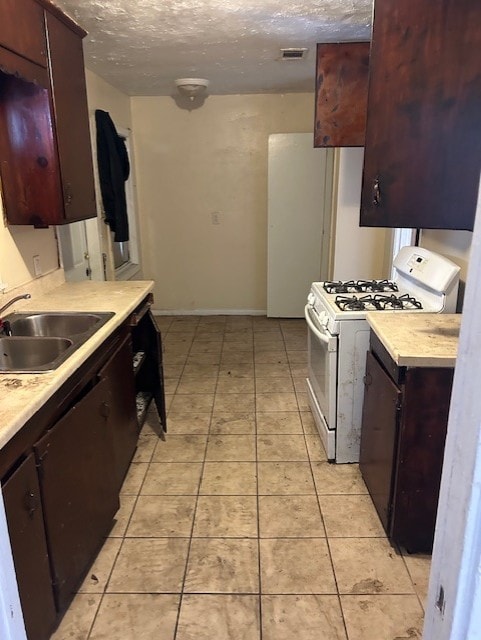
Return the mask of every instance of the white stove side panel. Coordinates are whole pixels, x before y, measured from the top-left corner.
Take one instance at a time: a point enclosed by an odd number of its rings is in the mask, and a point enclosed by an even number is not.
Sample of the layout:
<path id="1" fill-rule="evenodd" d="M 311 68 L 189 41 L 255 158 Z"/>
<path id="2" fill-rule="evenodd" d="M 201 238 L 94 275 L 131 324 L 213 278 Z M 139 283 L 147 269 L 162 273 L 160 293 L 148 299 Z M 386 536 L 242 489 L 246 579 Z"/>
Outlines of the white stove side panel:
<path id="1" fill-rule="evenodd" d="M 359 457 L 363 401 L 364 397 L 364 379 L 366 363 L 366 354 L 369 348 L 370 329 L 366 320 L 340 322 L 338 369 L 338 393 L 337 416 L 336 451 L 336 463 L 359 462 Z"/>

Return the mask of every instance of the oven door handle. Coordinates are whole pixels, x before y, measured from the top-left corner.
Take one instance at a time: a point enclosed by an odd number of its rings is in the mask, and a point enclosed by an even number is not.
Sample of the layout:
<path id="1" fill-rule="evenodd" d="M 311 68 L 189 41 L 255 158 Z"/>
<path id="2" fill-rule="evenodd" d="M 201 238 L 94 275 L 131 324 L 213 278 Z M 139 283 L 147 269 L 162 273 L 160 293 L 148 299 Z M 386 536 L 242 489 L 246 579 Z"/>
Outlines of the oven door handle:
<path id="1" fill-rule="evenodd" d="M 314 324 L 310 316 L 310 305 L 305 305 L 305 318 L 308 325 L 310 329 L 319 340 L 327 344 L 329 351 L 336 351 L 337 345 L 336 338 L 327 333 L 322 333 Z"/>

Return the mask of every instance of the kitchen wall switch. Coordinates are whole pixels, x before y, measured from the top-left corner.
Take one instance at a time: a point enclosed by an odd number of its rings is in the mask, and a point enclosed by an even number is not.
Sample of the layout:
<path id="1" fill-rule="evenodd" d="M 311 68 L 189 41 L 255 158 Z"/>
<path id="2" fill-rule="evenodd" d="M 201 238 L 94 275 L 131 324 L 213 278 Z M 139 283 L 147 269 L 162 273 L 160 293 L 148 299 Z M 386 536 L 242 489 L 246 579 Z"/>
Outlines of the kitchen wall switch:
<path id="1" fill-rule="evenodd" d="M 40 259 L 39 255 L 34 255 L 33 258 L 34 273 L 35 277 L 38 277 L 42 275 L 42 273 Z"/>

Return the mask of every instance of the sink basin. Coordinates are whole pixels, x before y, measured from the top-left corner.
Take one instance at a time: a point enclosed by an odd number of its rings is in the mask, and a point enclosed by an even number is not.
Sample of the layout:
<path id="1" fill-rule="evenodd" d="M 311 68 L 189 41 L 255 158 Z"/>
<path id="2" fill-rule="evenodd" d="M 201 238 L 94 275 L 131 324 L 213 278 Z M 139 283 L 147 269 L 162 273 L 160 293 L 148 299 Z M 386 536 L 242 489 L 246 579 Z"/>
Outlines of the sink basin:
<path id="1" fill-rule="evenodd" d="M 29 315 L 23 314 L 13 314 L 5 319 L 10 322 L 12 336 L 66 337 L 70 339 L 75 340 L 77 336 L 82 336 L 93 329 L 92 333 L 102 326 L 113 314 L 73 313 L 34 313 Z"/>
<path id="2" fill-rule="evenodd" d="M 56 368 L 69 355 L 69 350 L 74 343 L 70 340 L 65 338 L 55 337 L 5 337 L 0 339 L 0 371 L 17 372 L 38 372 L 51 370 Z"/>
<path id="3" fill-rule="evenodd" d="M 0 372 L 22 372 L 37 373 L 54 370 L 63 362 L 113 316 L 113 312 L 92 313 L 78 312 L 71 313 L 32 312 L 30 313 L 14 313 L 2 318 L 10 324 L 11 335 L 5 336 L 0 336 Z"/>

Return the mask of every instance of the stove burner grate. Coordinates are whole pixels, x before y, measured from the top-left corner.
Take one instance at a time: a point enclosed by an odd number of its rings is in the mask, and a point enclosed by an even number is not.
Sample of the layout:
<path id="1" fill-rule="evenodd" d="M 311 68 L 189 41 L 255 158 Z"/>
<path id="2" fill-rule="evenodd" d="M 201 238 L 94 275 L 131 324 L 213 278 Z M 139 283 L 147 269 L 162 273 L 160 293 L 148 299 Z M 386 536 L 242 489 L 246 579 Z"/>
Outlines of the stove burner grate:
<path id="1" fill-rule="evenodd" d="M 351 293 L 385 292 L 398 291 L 398 288 L 395 282 L 386 279 L 384 280 L 360 280 L 338 281 L 330 281 L 324 282 L 323 286 L 324 290 L 328 293 L 342 294 Z"/>
<path id="2" fill-rule="evenodd" d="M 405 294 L 398 296 L 394 294 L 389 295 L 375 294 L 376 295 L 354 296 L 349 296 L 337 295 L 335 301 L 336 304 L 341 311 L 372 311 L 376 310 L 380 311 L 389 310 L 404 310 L 423 309 L 422 304 L 412 296 Z"/>

